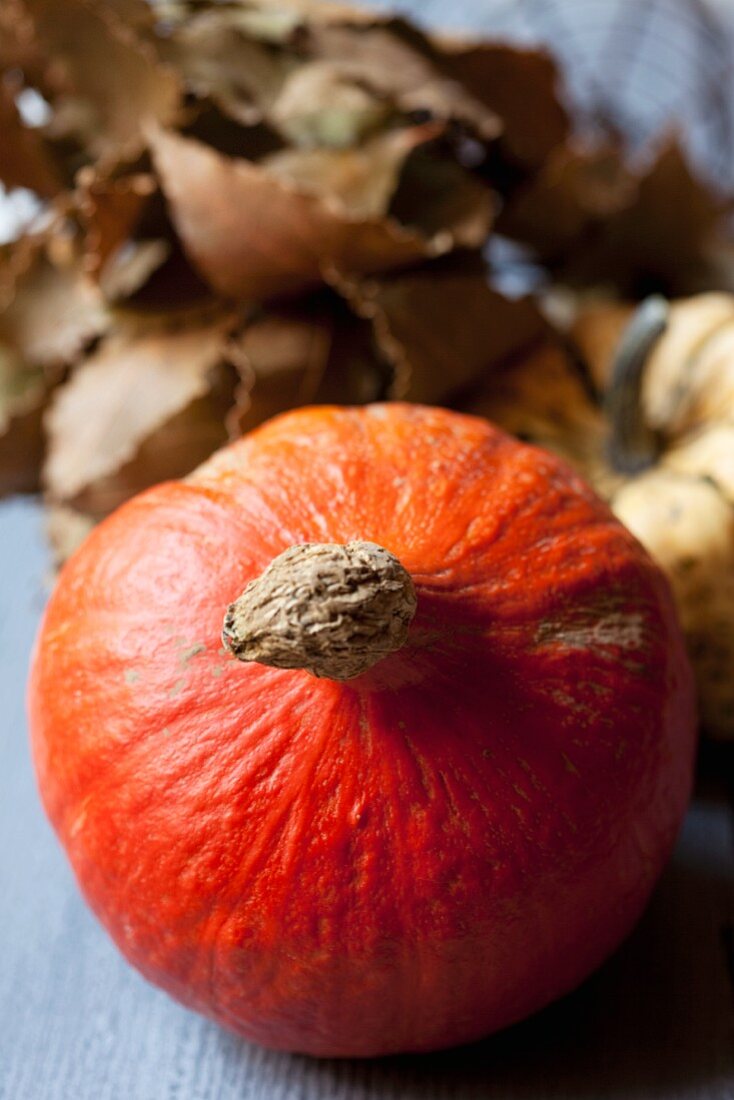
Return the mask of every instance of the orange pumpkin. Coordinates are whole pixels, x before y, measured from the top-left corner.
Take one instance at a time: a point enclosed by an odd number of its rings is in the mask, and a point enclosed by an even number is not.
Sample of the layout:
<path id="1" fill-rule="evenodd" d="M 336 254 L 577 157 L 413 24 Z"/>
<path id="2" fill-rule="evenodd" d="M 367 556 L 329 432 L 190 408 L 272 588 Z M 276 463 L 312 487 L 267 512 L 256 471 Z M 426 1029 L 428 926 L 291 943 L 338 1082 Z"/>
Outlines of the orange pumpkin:
<path id="1" fill-rule="evenodd" d="M 266 1045 L 326 1055 L 363 1055 L 435 1048 L 475 1038 L 523 1017 L 577 984 L 612 950 L 636 920 L 670 851 L 689 793 L 694 737 L 691 676 L 665 579 L 638 543 L 560 459 L 517 442 L 481 420 L 441 410 L 394 404 L 355 409 L 317 408 L 286 414 L 213 457 L 189 479 L 157 486 L 123 506 L 99 527 L 65 567 L 44 618 L 29 683 L 33 749 L 42 797 L 88 901 L 132 964 L 183 1002 Z"/>

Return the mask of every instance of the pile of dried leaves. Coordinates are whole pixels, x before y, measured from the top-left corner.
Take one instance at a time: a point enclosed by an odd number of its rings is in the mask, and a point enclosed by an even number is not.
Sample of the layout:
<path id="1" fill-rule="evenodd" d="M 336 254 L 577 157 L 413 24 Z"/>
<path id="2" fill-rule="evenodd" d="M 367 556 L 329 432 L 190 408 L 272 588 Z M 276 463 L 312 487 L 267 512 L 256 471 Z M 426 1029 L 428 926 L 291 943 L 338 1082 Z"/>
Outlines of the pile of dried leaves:
<path id="1" fill-rule="evenodd" d="M 4 0 L 0 13 L 0 181 L 34 194 L 43 212 L 34 229 L 0 250 L 0 493 L 44 488 L 57 552 L 62 558 L 91 525 L 131 494 L 158 480 L 186 474 L 217 446 L 283 409 L 310 402 L 358 403 L 386 397 L 460 405 L 498 364 L 548 338 L 548 324 L 529 297 L 511 301 L 491 286 L 484 257 L 489 236 L 497 233 L 519 244 L 548 280 L 591 282 L 632 294 L 656 286 L 675 291 L 701 261 L 720 207 L 691 174 L 676 142 L 670 139 L 645 168 L 632 169 L 615 141 L 585 149 L 573 135 L 550 57 L 498 43 L 432 39 L 402 20 L 310 0 L 157 0 Z"/>

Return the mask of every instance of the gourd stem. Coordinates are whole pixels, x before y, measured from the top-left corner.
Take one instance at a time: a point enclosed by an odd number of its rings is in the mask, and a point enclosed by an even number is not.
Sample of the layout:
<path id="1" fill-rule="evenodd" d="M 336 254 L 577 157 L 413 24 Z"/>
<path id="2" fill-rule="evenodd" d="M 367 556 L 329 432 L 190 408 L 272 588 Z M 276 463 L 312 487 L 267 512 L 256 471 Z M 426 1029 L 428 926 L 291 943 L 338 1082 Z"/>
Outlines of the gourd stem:
<path id="1" fill-rule="evenodd" d="M 642 302 L 626 327 L 617 347 L 611 369 L 609 385 L 604 398 L 604 410 L 611 429 L 608 456 L 613 468 L 621 473 L 630 475 L 640 472 L 654 463 L 660 451 L 660 438 L 645 422 L 641 398 L 644 373 L 651 351 L 667 328 L 669 315 L 669 302 L 661 295 L 652 295 Z"/>
<path id="2" fill-rule="evenodd" d="M 342 681 L 354 678 L 403 645 L 416 609 L 416 594 L 411 577 L 394 555 L 372 542 L 356 541 L 345 544 L 296 544 L 277 556 L 261 576 L 250 582 L 237 600 L 226 609 L 222 637 L 225 647 L 241 661 L 259 663 L 282 669 L 304 669 L 316 676 Z"/>

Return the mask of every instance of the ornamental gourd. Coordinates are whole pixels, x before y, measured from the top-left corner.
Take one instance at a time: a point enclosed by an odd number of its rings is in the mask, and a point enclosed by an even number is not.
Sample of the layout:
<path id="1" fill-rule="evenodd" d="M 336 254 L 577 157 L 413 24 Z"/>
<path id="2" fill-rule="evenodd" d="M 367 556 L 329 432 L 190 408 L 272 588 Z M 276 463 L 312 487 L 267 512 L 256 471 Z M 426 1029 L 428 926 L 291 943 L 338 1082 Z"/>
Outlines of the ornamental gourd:
<path id="1" fill-rule="evenodd" d="M 695 729 L 691 677 L 667 584 L 645 551 L 567 465 L 473 417 L 395 403 L 358 409 L 316 408 L 286 414 L 214 456 L 187 480 L 157 486 L 123 506 L 94 532 L 61 573 L 38 638 L 29 687 L 33 750 L 42 798 L 88 901 L 130 962 L 179 1000 L 262 1044 L 322 1055 L 366 1055 L 432 1049 L 473 1039 L 518 1020 L 575 986 L 620 942 L 640 913 L 672 845 L 689 794 Z"/>
<path id="2" fill-rule="evenodd" d="M 704 294 L 671 303 L 657 297 L 648 300 L 637 312 L 624 303 L 604 303 L 584 308 L 571 334 L 588 372 L 585 381 L 577 359 L 570 359 L 561 345 L 549 345 L 523 360 L 517 360 L 488 380 L 485 393 L 471 407 L 504 427 L 569 459 L 659 562 L 670 579 L 697 680 L 703 728 L 708 735 L 722 739 L 734 739 L 734 315 L 734 297 L 727 294 Z"/>

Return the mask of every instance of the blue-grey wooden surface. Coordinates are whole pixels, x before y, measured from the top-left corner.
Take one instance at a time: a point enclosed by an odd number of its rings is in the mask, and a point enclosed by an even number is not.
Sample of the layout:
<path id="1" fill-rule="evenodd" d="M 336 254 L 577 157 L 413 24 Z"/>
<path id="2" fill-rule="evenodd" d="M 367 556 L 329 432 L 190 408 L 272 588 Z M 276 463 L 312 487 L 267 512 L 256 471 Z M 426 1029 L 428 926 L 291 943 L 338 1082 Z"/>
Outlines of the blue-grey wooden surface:
<path id="1" fill-rule="evenodd" d="M 437 1055 L 366 1062 L 325 1062 L 267 1052 L 243 1042 L 190 1013 L 144 982 L 119 956 L 84 905 L 37 799 L 29 757 L 23 696 L 28 656 L 44 601 L 47 565 L 38 506 L 24 500 L 0 504 L 0 1100 L 394 1100 L 420 1097 L 465 1100 L 591 1100 L 615 1096 L 627 1100 L 732 1100 L 734 1096 L 734 856 L 731 806 L 727 800 L 727 753 L 711 753 L 674 859 L 642 924 L 614 958 L 578 992 L 526 1023 L 482 1043 Z"/>

